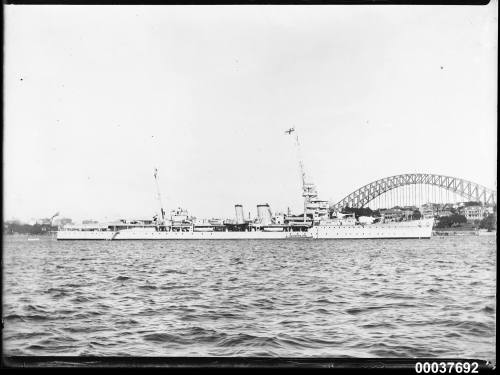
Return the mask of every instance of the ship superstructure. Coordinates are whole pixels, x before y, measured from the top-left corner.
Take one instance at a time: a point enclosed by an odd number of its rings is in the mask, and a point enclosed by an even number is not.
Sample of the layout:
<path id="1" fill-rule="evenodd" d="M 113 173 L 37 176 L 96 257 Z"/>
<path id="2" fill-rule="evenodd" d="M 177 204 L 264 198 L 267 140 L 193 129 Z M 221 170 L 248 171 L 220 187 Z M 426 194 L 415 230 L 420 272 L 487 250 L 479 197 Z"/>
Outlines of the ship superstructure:
<path id="1" fill-rule="evenodd" d="M 303 212 L 304 221 L 307 221 L 307 217 L 311 218 L 312 224 L 317 224 L 321 219 L 328 218 L 329 212 L 329 202 L 318 198 L 318 195 L 315 184 L 308 180 L 305 170 L 298 133 L 294 127 L 287 130 L 285 133 L 289 135 L 293 133 L 297 155 L 299 165 L 302 187 L 302 196 L 304 200 L 304 214 Z"/>

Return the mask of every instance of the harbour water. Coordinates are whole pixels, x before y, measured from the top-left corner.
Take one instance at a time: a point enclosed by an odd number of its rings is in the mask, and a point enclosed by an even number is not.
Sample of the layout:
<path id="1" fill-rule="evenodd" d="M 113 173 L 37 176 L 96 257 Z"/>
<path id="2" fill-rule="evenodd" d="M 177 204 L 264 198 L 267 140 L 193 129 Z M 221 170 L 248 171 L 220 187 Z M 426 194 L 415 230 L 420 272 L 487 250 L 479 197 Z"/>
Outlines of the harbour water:
<path id="1" fill-rule="evenodd" d="M 495 236 L 434 237 L 429 240 L 351 240 L 157 241 L 95 241 L 59 242 L 43 237 L 38 241 L 29 241 L 23 237 L 5 236 L 4 240 L 3 263 L 3 342 L 5 355 L 192 356 L 400 357 L 461 357 L 495 361 L 496 271 L 496 251 Z"/>

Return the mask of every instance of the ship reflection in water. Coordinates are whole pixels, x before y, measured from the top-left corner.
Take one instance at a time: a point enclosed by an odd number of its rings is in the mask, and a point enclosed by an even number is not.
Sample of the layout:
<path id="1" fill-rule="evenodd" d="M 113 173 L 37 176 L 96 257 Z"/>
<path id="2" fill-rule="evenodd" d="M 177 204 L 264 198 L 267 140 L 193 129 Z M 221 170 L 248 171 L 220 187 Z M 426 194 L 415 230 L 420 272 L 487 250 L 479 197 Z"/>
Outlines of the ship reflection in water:
<path id="1" fill-rule="evenodd" d="M 49 240 L 31 241 L 6 237 L 4 243 L 4 352 L 8 355 L 226 356 L 460 357 L 495 360 L 495 268 L 496 261 L 495 238 L 478 236 L 440 238 L 435 236 L 429 240 L 355 240 L 333 241 L 324 240 L 184 241 L 88 241 L 70 242 Z"/>

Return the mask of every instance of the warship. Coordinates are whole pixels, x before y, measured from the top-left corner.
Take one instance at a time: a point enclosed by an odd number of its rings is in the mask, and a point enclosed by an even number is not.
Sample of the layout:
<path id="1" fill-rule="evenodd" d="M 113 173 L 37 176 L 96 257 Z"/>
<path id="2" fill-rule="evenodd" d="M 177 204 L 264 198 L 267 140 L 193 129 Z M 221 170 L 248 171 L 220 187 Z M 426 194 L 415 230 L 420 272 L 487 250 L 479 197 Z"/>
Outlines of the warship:
<path id="1" fill-rule="evenodd" d="M 387 220 L 382 217 L 356 217 L 354 213 L 348 214 L 332 211 L 330 202 L 319 198 L 315 184 L 307 181 L 300 152 L 300 143 L 295 128 L 290 128 L 284 133 L 294 135 L 298 156 L 302 183 L 303 213 L 299 215 L 280 213 L 273 214 L 268 203 L 257 204 L 257 218 L 245 218 L 242 204 L 236 204 L 234 219 L 199 219 L 191 215 L 183 208 L 176 208 L 167 216 L 162 204 L 158 179 L 158 169 L 153 170 L 159 205 L 159 211 L 152 219 L 142 220 L 121 220 L 113 222 L 76 225 L 67 225 L 59 229 L 56 236 L 57 240 L 209 240 L 292 239 L 296 238 L 315 239 L 425 239 L 431 238 L 434 218 L 401 221 Z"/>

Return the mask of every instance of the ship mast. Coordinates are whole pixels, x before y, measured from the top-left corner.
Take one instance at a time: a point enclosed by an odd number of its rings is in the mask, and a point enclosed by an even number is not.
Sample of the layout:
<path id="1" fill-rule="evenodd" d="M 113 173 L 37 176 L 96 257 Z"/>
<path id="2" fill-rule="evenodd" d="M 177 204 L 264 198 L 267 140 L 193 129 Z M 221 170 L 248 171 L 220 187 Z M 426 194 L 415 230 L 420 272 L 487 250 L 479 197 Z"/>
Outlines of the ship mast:
<path id="1" fill-rule="evenodd" d="M 310 198 L 317 196 L 316 190 L 314 184 L 306 182 L 306 175 L 303 161 L 301 153 L 301 149 L 298 134 L 294 126 L 285 132 L 289 135 L 293 132 L 295 132 L 295 142 L 301 177 L 302 187 L 302 195 L 304 198 L 304 208 L 303 221 L 306 222 L 307 205 L 310 201 Z"/>
<path id="2" fill-rule="evenodd" d="M 161 224 L 165 223 L 164 222 L 165 211 L 164 211 L 162 202 L 161 197 L 158 179 L 158 170 L 159 169 L 155 168 L 154 173 L 155 182 L 157 191 L 157 197 L 159 204 L 160 210 Z"/>
<path id="3" fill-rule="evenodd" d="M 302 157 L 301 154 L 300 144 L 298 134 L 295 130 L 295 141 L 297 153 L 297 157 L 298 157 L 300 171 L 302 183 L 302 188 L 305 192 L 306 178 Z"/>
<path id="4" fill-rule="evenodd" d="M 305 195 L 304 195 L 306 191 L 306 178 L 302 156 L 298 134 L 295 130 L 295 140 L 297 155 L 299 163 L 300 173 L 301 174 L 302 186 L 304 201 L 304 206 L 303 221 L 306 222 L 306 208 L 307 200 Z"/>

